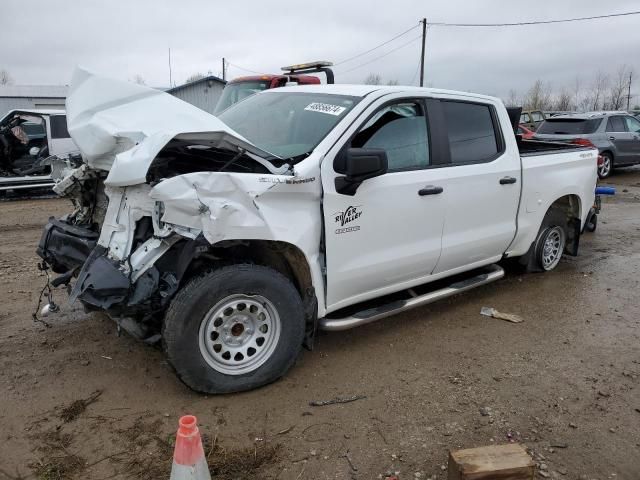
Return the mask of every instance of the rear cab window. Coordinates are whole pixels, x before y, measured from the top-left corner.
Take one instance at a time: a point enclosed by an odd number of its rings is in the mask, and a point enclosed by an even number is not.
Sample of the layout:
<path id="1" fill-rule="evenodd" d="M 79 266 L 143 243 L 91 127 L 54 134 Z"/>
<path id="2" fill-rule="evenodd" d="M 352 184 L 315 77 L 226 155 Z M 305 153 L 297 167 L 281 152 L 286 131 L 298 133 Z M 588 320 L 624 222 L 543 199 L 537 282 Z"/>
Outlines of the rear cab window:
<path id="1" fill-rule="evenodd" d="M 493 107 L 487 104 L 442 100 L 441 104 L 448 136 L 451 164 L 455 165 L 488 162 L 493 160 L 504 151 L 504 143 Z"/>
<path id="2" fill-rule="evenodd" d="M 600 125 L 602 119 L 565 118 L 551 118 L 545 120 L 538 129 L 536 133 L 541 134 L 571 135 L 590 134 L 595 132 Z"/>

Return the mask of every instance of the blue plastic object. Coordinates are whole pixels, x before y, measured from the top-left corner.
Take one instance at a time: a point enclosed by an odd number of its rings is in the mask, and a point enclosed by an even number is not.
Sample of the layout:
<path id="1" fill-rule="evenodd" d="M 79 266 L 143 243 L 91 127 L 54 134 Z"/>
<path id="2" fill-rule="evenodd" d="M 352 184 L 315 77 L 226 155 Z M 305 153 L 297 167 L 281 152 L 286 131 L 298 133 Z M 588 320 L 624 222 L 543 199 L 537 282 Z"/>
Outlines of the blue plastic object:
<path id="1" fill-rule="evenodd" d="M 596 195 L 615 195 L 616 191 L 614 187 L 596 187 L 595 192 Z"/>

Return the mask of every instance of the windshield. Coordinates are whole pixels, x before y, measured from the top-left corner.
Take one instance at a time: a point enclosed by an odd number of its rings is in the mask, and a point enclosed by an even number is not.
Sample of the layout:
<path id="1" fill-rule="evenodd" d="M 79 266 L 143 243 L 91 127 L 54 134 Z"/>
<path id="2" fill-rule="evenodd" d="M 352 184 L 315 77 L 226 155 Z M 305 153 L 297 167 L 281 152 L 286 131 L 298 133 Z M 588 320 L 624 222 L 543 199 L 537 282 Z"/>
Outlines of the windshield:
<path id="1" fill-rule="evenodd" d="M 351 109 L 359 101 L 358 97 L 302 92 L 295 92 L 269 93 L 254 96 L 228 109 L 219 116 L 220 120 L 258 147 L 282 158 L 296 157 L 311 152 L 329 132 Z"/>
<path id="2" fill-rule="evenodd" d="M 269 87 L 269 81 L 243 81 L 245 82 L 231 83 L 227 84 L 223 90 L 222 94 L 214 110 L 214 115 L 217 115 L 225 110 L 232 105 L 256 93 L 263 91 Z"/>
<path id="3" fill-rule="evenodd" d="M 578 134 L 590 134 L 596 131 L 602 119 L 581 119 L 577 118 L 573 119 L 555 119 L 551 118 L 544 121 L 538 129 L 536 133 L 541 134 L 575 135 Z"/>

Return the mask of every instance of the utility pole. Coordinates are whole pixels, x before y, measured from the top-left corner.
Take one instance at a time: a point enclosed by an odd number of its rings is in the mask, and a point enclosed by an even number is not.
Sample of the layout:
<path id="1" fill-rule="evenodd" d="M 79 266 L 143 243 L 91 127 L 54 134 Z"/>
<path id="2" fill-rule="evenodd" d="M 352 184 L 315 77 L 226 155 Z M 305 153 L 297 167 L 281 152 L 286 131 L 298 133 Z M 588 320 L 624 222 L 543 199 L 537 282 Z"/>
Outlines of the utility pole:
<path id="1" fill-rule="evenodd" d="M 168 53 L 169 72 L 169 87 L 171 88 L 173 87 L 172 80 L 172 74 L 171 59 L 171 55 L 170 48 L 169 46 Z"/>
<path id="2" fill-rule="evenodd" d="M 425 54 L 426 32 L 426 28 L 427 22 L 426 18 L 421 19 L 422 27 L 422 46 L 421 50 L 420 73 L 420 87 L 423 87 L 424 83 L 424 68 Z"/>
<path id="3" fill-rule="evenodd" d="M 226 81 L 226 62 L 224 56 L 222 59 L 222 79 Z"/>
<path id="4" fill-rule="evenodd" d="M 631 110 L 630 109 L 631 88 L 632 78 L 632 71 L 630 71 L 629 78 L 628 88 L 627 105 L 627 111 Z"/>

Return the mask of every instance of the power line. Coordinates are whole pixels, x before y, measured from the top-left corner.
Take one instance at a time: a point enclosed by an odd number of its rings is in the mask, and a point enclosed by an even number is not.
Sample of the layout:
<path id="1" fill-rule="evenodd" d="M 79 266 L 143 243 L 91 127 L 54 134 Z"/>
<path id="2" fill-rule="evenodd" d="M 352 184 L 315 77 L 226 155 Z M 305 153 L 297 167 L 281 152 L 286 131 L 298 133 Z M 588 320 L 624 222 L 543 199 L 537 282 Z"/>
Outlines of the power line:
<path id="1" fill-rule="evenodd" d="M 617 17 L 636 15 L 640 14 L 640 11 L 631 11 L 633 12 L 628 12 L 595 16 L 571 18 L 554 20 L 521 22 L 509 23 L 457 23 L 435 22 L 429 22 L 428 25 L 442 27 L 498 27 L 521 26 L 545 24 L 566 23 L 571 22 L 584 21 L 608 18 Z"/>
<path id="2" fill-rule="evenodd" d="M 256 74 L 260 75 L 264 73 L 263 72 L 259 72 L 245 68 L 230 62 L 227 60 L 226 59 L 226 64 L 232 66 L 236 68 L 247 72 Z"/>
<path id="3" fill-rule="evenodd" d="M 384 54 L 364 63 L 358 65 L 348 70 L 339 73 L 345 74 L 360 68 L 376 61 L 387 56 L 396 51 L 401 49 L 422 38 L 422 34 L 405 43 L 389 51 Z"/>
<path id="4" fill-rule="evenodd" d="M 370 49 L 358 54 L 343 60 L 334 64 L 336 66 L 343 64 L 355 59 L 363 56 L 381 47 L 386 45 L 395 40 L 403 36 L 416 28 L 420 26 L 420 24 L 418 24 L 396 35 L 390 39 Z"/>

